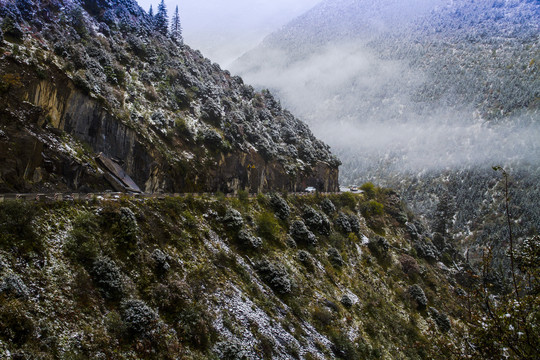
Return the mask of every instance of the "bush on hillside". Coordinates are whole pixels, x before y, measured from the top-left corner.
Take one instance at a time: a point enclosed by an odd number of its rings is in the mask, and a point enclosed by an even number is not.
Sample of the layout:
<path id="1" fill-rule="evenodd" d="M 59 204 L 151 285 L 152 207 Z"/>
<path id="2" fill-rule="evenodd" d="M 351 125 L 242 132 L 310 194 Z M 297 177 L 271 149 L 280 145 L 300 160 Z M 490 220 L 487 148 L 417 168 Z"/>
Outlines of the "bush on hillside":
<path id="1" fill-rule="evenodd" d="M 284 266 L 276 262 L 271 262 L 267 260 L 259 261 L 255 266 L 256 271 L 260 275 L 264 282 L 268 284 L 273 290 L 280 294 L 289 294 L 292 290 L 292 283 L 289 275 L 287 271 Z"/>
<path id="2" fill-rule="evenodd" d="M 120 270 L 113 260 L 106 257 L 99 257 L 94 261 L 90 271 L 94 282 L 104 297 L 109 300 L 120 300 L 124 294 L 124 284 L 122 274 Z"/>
<path id="3" fill-rule="evenodd" d="M 303 245 L 312 246 L 317 245 L 317 238 L 312 232 L 308 230 L 303 221 L 298 220 L 293 222 L 290 229 L 290 234 L 293 239 L 298 243 Z"/>

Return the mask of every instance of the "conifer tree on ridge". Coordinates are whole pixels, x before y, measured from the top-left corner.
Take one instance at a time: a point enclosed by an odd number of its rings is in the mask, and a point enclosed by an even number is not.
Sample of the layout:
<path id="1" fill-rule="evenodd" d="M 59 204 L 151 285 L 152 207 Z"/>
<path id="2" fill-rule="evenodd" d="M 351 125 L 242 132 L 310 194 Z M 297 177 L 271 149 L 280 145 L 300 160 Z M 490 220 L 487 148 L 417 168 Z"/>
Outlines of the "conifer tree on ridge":
<path id="1" fill-rule="evenodd" d="M 167 12 L 164 0 L 161 0 L 160 4 L 158 6 L 158 10 L 155 16 L 155 26 L 156 30 L 164 35 L 168 35 L 168 26 L 169 24 Z"/>
<path id="2" fill-rule="evenodd" d="M 171 30 L 171 37 L 177 44 L 182 45 L 183 43 L 182 31 L 180 19 L 179 15 L 178 6 L 176 6 L 175 13 L 172 19 Z"/>

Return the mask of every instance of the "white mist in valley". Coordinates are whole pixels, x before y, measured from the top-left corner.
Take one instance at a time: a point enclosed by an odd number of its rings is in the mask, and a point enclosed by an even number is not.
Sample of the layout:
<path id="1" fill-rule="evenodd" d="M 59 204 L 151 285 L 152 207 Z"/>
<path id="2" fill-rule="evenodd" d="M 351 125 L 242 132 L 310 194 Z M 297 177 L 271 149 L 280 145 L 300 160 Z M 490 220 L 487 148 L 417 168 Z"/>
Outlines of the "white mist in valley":
<path id="1" fill-rule="evenodd" d="M 407 46 L 400 45 L 399 32 L 388 39 L 379 34 L 343 40 L 339 37 L 319 44 L 316 37 L 311 44 L 289 41 L 286 31 L 280 44 L 276 35 L 270 36 L 261 46 L 238 60 L 233 66 L 233 72 L 241 74 L 246 82 L 260 88 L 267 88 L 276 93 L 284 106 L 310 125 L 315 134 L 329 144 L 343 160 L 342 179 L 353 180 L 362 177 L 362 172 L 383 166 L 387 172 L 435 170 L 481 165 L 486 166 L 511 162 L 540 163 L 540 115 L 535 108 L 516 110 L 509 116 L 503 113 L 505 104 L 499 110 L 484 98 L 495 92 L 503 100 L 507 92 L 517 104 L 521 95 L 539 93 L 540 83 L 534 80 L 535 63 L 517 64 L 519 69 L 505 69 L 506 61 L 520 61 L 505 53 L 502 44 L 475 45 L 469 49 L 459 44 L 442 48 L 443 42 L 427 41 L 404 37 Z M 498 55 L 502 58 L 492 60 L 498 73 L 482 68 L 481 61 Z M 436 57 L 429 53 L 429 45 L 442 47 L 435 51 Z M 485 90 L 481 86 L 493 86 L 492 90 Z M 430 59 L 423 58 L 422 54 L 434 57 Z M 484 110 L 478 107 L 485 103 Z"/>

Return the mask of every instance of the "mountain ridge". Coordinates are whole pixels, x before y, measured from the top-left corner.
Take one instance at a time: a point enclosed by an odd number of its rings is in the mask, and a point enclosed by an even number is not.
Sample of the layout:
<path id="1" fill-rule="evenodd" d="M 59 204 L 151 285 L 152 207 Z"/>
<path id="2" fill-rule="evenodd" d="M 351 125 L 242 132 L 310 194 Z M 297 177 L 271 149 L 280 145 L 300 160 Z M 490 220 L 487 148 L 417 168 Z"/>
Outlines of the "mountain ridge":
<path id="1" fill-rule="evenodd" d="M 253 192 L 272 189 L 294 190 L 314 186 L 321 190 L 336 190 L 339 161 L 330 152 L 328 146 L 316 139 L 306 125 L 282 108 L 269 92 L 257 93 L 238 77 L 234 77 L 187 46 L 181 46 L 154 31 L 147 14 L 133 1 L 53 1 L 47 4 L 18 1 L 4 1 L 0 15 L 3 20 L 2 90 L 4 145 L 3 191 L 59 189 L 77 189 L 82 186 L 103 188 L 109 186 L 103 179 L 103 170 L 92 160 L 100 151 L 110 158 L 118 158 L 140 188 L 147 192 L 218 191 L 230 192 L 247 189 Z M 18 133 L 25 145 L 17 149 L 9 146 L 10 138 L 17 133 L 8 128 L 16 122 L 24 124 L 23 107 L 32 115 L 28 131 Z M 39 136 L 48 137 L 49 143 L 67 142 L 66 146 L 45 147 L 44 158 L 38 150 L 30 154 L 26 148 L 44 148 Z M 61 155 L 55 150 L 67 148 Z"/>

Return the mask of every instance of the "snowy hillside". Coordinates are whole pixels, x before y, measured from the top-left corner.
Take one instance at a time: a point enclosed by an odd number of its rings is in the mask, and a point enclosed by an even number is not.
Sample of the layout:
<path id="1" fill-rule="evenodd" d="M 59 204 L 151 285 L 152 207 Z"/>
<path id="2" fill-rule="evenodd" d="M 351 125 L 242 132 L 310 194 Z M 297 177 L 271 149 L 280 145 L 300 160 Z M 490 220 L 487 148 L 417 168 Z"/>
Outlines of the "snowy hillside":
<path id="1" fill-rule="evenodd" d="M 472 218 L 481 214 L 481 204 L 494 198 L 490 183 L 499 179 L 491 166 L 502 164 L 515 173 L 517 188 L 525 191 L 529 179 L 538 178 L 540 153 L 538 142 L 540 131 L 540 5 L 539 1 L 497 0 L 480 1 L 446 0 L 432 2 L 400 1 L 379 3 L 374 1 L 342 0 L 324 2 L 269 37 L 257 48 L 246 54 L 237 61 L 235 70 L 250 82 L 277 92 L 283 103 L 307 120 L 316 133 L 334 148 L 342 160 L 341 183 L 346 184 L 370 181 L 398 188 L 415 208 L 430 217 L 443 192 L 448 192 L 458 200 L 455 216 Z M 525 212 L 540 200 L 540 192 L 532 189 L 529 198 L 515 204 Z M 532 216 L 521 229 L 538 228 L 538 217 Z M 464 234 L 469 228 L 462 222 L 455 231 Z M 458 178 L 460 195 L 456 193 Z M 473 202 L 464 204 L 465 197 Z"/>

